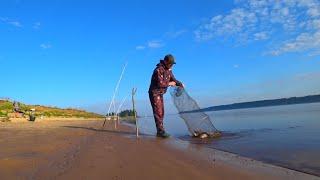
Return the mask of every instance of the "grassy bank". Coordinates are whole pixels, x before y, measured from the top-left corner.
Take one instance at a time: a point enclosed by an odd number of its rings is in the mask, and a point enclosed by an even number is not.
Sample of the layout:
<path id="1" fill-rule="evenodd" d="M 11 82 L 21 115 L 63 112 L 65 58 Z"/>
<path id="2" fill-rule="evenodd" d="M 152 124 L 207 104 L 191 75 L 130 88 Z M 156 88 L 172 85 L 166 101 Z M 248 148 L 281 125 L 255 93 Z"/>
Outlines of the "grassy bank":
<path id="1" fill-rule="evenodd" d="M 29 105 L 21 103 L 20 102 L 20 107 L 23 112 L 27 112 L 31 109 L 35 109 L 35 115 L 38 117 L 43 116 L 41 117 L 54 118 L 58 117 L 65 118 L 103 118 L 104 116 L 99 114 L 71 108 L 61 109 L 63 108 L 52 107 L 37 105 Z M 0 100 L 0 116 L 1 118 L 5 118 L 9 116 L 9 114 L 13 112 L 13 104 L 11 101 L 5 100 Z"/>

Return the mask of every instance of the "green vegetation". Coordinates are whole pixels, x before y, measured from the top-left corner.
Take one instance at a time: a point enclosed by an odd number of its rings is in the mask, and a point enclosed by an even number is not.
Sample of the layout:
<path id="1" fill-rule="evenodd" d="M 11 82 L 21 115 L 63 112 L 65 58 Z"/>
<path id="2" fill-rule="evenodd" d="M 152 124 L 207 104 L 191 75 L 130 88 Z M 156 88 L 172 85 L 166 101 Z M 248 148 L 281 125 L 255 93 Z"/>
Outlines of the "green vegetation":
<path id="1" fill-rule="evenodd" d="M 105 115 L 108 116 L 115 116 L 117 114 L 113 112 L 110 113 Z"/>
<path id="2" fill-rule="evenodd" d="M 119 114 L 120 117 L 127 117 L 131 116 L 134 117 L 134 115 L 135 115 L 133 110 L 123 110 L 125 111 L 121 111 Z"/>
<path id="3" fill-rule="evenodd" d="M 123 110 L 125 111 L 122 111 L 119 113 L 119 117 L 134 117 L 134 111 L 132 110 Z M 107 116 L 114 116 L 118 115 L 114 112 L 112 112 L 106 115 Z"/>
<path id="4" fill-rule="evenodd" d="M 0 117 L 7 117 L 7 114 L 10 112 L 12 112 L 13 107 L 12 103 L 8 101 L 4 101 L 0 100 Z"/>
<path id="5" fill-rule="evenodd" d="M 121 111 L 119 114 L 120 119 L 123 121 L 134 124 L 136 123 L 135 115 L 133 110 L 123 110 L 125 111 Z"/>
<path id="6" fill-rule="evenodd" d="M 7 113 L 3 111 L 0 111 L 0 117 L 6 117 L 7 115 Z"/>
<path id="7" fill-rule="evenodd" d="M 39 116 L 50 117 L 54 117 L 73 118 L 103 118 L 104 116 L 95 113 L 87 112 L 83 110 L 74 109 L 70 108 L 65 109 L 54 107 L 49 107 L 38 105 L 28 105 L 21 103 L 20 104 L 20 109 L 25 112 L 29 111 L 31 109 L 35 109 L 35 115 L 39 117 Z M 8 113 L 12 113 L 13 111 L 13 103 L 9 101 L 5 100 L 0 100 L 0 117 L 4 117 L 8 116 Z"/>

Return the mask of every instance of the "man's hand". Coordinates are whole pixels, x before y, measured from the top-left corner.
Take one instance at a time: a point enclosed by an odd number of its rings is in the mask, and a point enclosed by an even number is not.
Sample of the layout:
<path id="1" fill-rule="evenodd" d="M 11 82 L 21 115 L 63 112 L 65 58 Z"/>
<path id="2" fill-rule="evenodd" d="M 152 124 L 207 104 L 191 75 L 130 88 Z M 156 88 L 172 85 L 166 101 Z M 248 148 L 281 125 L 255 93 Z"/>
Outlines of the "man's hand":
<path id="1" fill-rule="evenodd" d="M 176 86 L 176 82 L 172 81 L 170 83 L 169 81 L 169 86 Z"/>
<path id="2" fill-rule="evenodd" d="M 178 81 L 178 83 L 176 83 L 176 86 L 180 86 L 178 87 L 183 88 L 185 87 L 183 83 Z"/>

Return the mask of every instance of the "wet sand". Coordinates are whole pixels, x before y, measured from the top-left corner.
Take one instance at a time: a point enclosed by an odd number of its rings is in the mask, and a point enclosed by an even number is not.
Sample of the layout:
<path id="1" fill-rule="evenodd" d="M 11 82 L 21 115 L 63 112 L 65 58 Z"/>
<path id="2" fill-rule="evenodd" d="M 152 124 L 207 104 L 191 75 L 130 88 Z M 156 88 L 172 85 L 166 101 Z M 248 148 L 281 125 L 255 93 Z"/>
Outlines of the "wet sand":
<path id="1" fill-rule="evenodd" d="M 217 160 L 208 160 L 197 155 L 198 149 L 190 150 L 171 146 L 167 144 L 175 144 L 174 140 L 167 140 L 159 139 L 149 135 L 143 135 L 137 140 L 133 129 L 128 126 L 122 125 L 115 131 L 113 124 L 109 123 L 102 131 L 101 127 L 102 121 L 67 121 L 52 121 L 13 123 L 0 123 L 0 169 L 1 179 L 282 179 L 290 177 L 271 172 L 268 166 L 269 171 L 251 168 L 241 168 L 241 160 L 226 158 L 224 153 L 217 153 Z M 310 179 L 316 179 L 316 177 L 298 174 L 302 176 L 292 176 L 297 178 L 302 177 Z M 236 161 L 240 163 L 227 163 L 229 161 Z"/>

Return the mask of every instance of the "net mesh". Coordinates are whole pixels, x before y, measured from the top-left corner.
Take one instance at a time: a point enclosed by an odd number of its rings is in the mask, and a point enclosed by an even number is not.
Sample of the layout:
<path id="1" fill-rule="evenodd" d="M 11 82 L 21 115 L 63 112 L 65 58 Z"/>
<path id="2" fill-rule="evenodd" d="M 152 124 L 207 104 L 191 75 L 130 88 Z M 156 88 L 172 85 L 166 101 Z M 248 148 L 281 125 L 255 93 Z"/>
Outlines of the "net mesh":
<path id="1" fill-rule="evenodd" d="M 177 87 L 174 87 L 170 88 L 170 93 L 172 97 L 173 102 L 179 113 L 180 117 L 184 120 L 186 124 L 188 129 L 192 136 L 198 136 L 201 134 L 205 133 L 209 135 L 209 136 L 213 136 L 219 132 L 214 126 L 209 116 L 200 110 L 200 108 L 195 100 L 191 98 L 184 88 Z"/>

